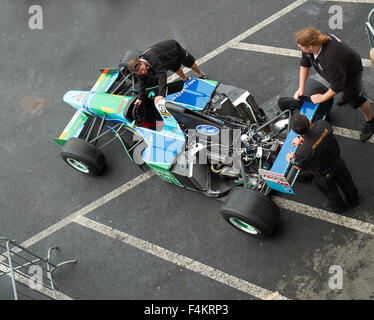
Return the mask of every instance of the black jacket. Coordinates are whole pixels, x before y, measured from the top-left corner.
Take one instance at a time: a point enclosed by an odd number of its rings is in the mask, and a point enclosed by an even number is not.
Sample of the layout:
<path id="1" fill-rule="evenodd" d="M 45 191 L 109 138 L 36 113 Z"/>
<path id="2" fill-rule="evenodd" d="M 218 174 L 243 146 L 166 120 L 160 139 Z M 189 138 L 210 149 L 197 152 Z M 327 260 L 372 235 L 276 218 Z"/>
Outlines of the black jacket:
<path id="1" fill-rule="evenodd" d="M 295 160 L 293 164 L 302 169 L 312 169 L 315 173 L 320 173 L 330 169 L 334 166 L 335 160 L 340 159 L 340 149 L 335 137 L 332 132 L 333 131 L 331 126 L 326 120 L 319 120 L 314 123 L 310 132 L 304 136 L 304 141 L 297 149 L 295 153 Z"/>
<path id="2" fill-rule="evenodd" d="M 350 81 L 354 79 L 357 75 L 363 71 L 362 61 L 358 53 L 349 47 L 343 42 L 339 41 L 334 35 L 329 34 L 331 37 L 322 47 L 321 51 L 315 60 L 313 54 L 302 53 L 301 66 L 309 68 L 313 65 L 318 73 L 327 81 L 328 81 L 332 90 L 337 93 L 350 86 Z"/>
<path id="3" fill-rule="evenodd" d="M 167 74 L 167 70 L 173 70 L 178 69 L 178 60 L 182 49 L 178 42 L 174 40 L 165 40 L 167 41 L 160 42 L 154 45 L 143 52 L 138 58 L 146 60 L 149 65 L 149 75 L 153 77 L 158 79 L 158 83 L 159 89 L 158 95 L 165 96 L 166 92 Z M 139 95 L 140 99 L 144 99 L 148 75 L 138 75 L 139 83 Z"/>

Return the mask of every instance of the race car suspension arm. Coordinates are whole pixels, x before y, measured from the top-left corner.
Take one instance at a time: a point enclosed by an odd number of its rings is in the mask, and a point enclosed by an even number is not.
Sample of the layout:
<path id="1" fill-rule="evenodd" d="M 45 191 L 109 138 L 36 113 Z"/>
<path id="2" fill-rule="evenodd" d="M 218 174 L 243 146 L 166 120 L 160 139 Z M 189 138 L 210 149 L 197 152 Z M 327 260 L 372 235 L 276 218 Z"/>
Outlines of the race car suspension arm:
<path id="1" fill-rule="evenodd" d="M 90 140 L 89 143 L 96 143 L 98 139 L 111 132 L 113 131 L 110 129 L 107 130 L 102 133 L 101 133 L 103 122 L 100 124 L 101 128 L 97 135 L 94 139 Z M 114 140 L 116 139 L 114 138 L 103 145 L 99 147 L 101 148 L 107 145 Z M 114 126 L 113 129 L 117 129 L 116 128 L 121 126 L 121 124 L 118 124 Z"/>
<path id="2" fill-rule="evenodd" d="M 292 118 L 291 117 L 291 110 L 287 109 L 288 110 L 285 110 L 278 115 L 272 119 L 268 121 L 259 127 L 255 129 L 255 132 L 261 130 L 270 124 L 281 118 L 284 114 L 288 113 L 288 119 Z M 288 126 L 287 130 L 287 135 L 288 135 L 290 128 L 290 126 Z"/>
<path id="3" fill-rule="evenodd" d="M 250 188 L 248 186 L 248 182 L 247 177 L 244 166 L 243 159 L 240 159 L 240 168 L 243 182 L 243 186 L 246 188 Z"/>
<path id="4" fill-rule="evenodd" d="M 113 128 L 109 126 L 108 127 L 113 133 L 120 141 L 123 146 L 123 149 L 124 147 L 126 153 L 131 160 L 133 161 L 132 157 L 131 157 L 127 148 L 124 142 L 121 137 L 118 133 L 123 126 L 123 124 L 121 124 L 118 130 L 118 131 Z"/>
<path id="5" fill-rule="evenodd" d="M 255 190 L 259 184 L 264 182 L 264 180 L 259 174 L 259 179 L 257 183 L 251 187 L 249 187 L 247 177 L 245 170 L 245 165 L 244 167 L 243 159 L 241 159 L 240 162 L 240 167 L 242 178 L 243 183 L 243 187 L 248 188 L 252 188 L 250 189 Z M 268 195 L 271 190 L 266 183 L 262 186 L 260 192 L 262 192 L 266 195 Z M 260 167 L 258 168 L 261 168 L 261 160 L 260 163 Z"/>
<path id="6" fill-rule="evenodd" d="M 101 132 L 105 121 L 106 115 L 105 113 L 100 124 L 100 126 L 98 130 L 96 138 L 97 137 L 101 134 Z M 98 140 L 95 140 L 95 145 L 97 141 Z"/>
<path id="7" fill-rule="evenodd" d="M 101 149 L 108 145 L 112 142 L 118 138 L 120 141 L 130 159 L 133 160 L 129 153 L 137 146 L 144 141 L 144 138 L 140 136 L 140 135 L 133 131 L 128 128 L 122 123 L 123 124 L 117 124 L 117 125 L 113 127 L 107 126 L 108 130 L 101 135 L 102 136 L 109 132 L 111 132 L 116 136 L 98 148 Z M 141 138 L 138 142 L 133 145 L 129 150 L 121 137 L 121 135 L 127 130 Z M 125 130 L 121 133 L 118 132 L 123 128 Z M 98 136 L 98 137 L 93 140 L 97 140 L 100 136 Z"/>
<path id="8" fill-rule="evenodd" d="M 97 117 L 94 117 L 91 122 L 90 125 L 89 129 L 85 137 L 85 140 L 88 141 L 91 135 L 93 129 L 95 125 Z"/>
<path id="9" fill-rule="evenodd" d="M 82 138 L 90 143 L 94 143 L 96 146 L 97 139 L 103 135 L 100 135 L 105 121 L 105 113 L 102 119 L 95 138 L 91 140 L 90 139 L 91 135 L 96 123 L 98 117 L 96 116 L 92 118 L 87 129 Z"/>

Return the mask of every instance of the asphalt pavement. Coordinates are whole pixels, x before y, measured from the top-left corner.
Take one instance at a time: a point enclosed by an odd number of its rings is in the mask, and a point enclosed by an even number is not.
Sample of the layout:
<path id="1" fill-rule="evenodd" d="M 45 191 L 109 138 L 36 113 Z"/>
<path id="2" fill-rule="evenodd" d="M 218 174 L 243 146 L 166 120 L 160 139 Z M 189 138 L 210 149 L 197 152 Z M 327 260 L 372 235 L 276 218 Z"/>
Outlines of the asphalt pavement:
<path id="1" fill-rule="evenodd" d="M 99 76 L 101 67 L 116 67 L 123 53 L 130 49 L 143 49 L 159 41 L 172 38 L 178 41 L 194 55 L 209 78 L 250 90 L 259 104 L 268 107 L 274 105 L 280 95 L 292 95 L 297 88 L 299 58 L 293 55 L 298 49 L 294 39 L 295 33 L 307 25 L 338 35 L 357 50 L 367 65 L 364 69 L 364 86 L 369 97 L 374 97 L 374 70 L 368 63 L 370 48 L 364 25 L 374 4 L 354 1 L 226 0 L 87 1 L 25 1 L 2 0 L 0 4 L 0 86 L 2 102 L 0 109 L 0 177 L 0 236 L 16 240 L 34 251 L 45 253 L 48 247 L 57 245 L 60 249 L 54 257 L 59 261 L 73 258 L 79 260 L 76 264 L 63 267 L 54 274 L 57 291 L 70 299 L 181 300 L 197 299 L 218 300 L 303 299 L 333 300 L 348 299 L 372 299 L 374 290 L 374 185 L 372 160 L 374 156 L 373 139 L 363 144 L 356 137 L 363 124 L 362 116 L 347 105 L 333 107 L 329 120 L 335 128 L 343 156 L 360 191 L 360 205 L 341 216 L 321 211 L 323 198 L 311 183 L 296 183 L 296 195 L 290 196 L 274 193 L 274 200 L 282 207 L 280 225 L 273 237 L 266 240 L 254 239 L 229 226 L 219 214 L 221 202 L 167 183 L 154 176 L 146 175 L 129 160 L 118 141 L 104 148 L 109 170 L 104 175 L 94 178 L 85 176 L 73 170 L 64 163 L 59 154 L 61 147 L 51 139 L 60 135 L 75 111 L 61 100 L 67 90 L 84 90 L 90 88 Z M 341 6 L 343 14 L 342 29 L 330 30 L 329 24 L 331 5 Z M 30 29 L 30 7 L 36 4 L 42 8 L 43 29 Z M 0 284 L 0 299 L 12 299 L 9 280 L 2 277 Z M 342 268 L 342 287 L 331 287 L 334 265 Z"/>

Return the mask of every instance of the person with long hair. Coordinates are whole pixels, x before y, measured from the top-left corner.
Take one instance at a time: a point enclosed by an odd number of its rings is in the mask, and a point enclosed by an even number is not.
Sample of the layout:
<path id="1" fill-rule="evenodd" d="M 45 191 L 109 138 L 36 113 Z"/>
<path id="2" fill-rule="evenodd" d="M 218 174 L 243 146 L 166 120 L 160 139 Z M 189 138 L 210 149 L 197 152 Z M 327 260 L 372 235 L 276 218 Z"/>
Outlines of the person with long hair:
<path id="1" fill-rule="evenodd" d="M 372 115 L 371 106 L 369 100 L 365 95 L 362 83 L 363 68 L 361 58 L 357 52 L 348 46 L 340 39 L 336 36 L 332 34 L 326 34 L 314 28 L 309 27 L 303 29 L 296 33 L 296 41 L 298 46 L 302 51 L 299 79 L 299 87 L 294 96 L 295 100 L 299 100 L 299 96 L 303 95 L 311 66 L 330 84 L 330 89 L 323 94 L 315 94 L 311 96 L 312 103 L 321 103 L 330 99 L 340 92 L 343 92 L 343 100 L 340 104 L 349 102 L 353 109 L 358 109 L 364 117 L 365 124 L 360 134 L 360 140 L 365 141 L 369 139 L 374 132 L 374 122 Z"/>

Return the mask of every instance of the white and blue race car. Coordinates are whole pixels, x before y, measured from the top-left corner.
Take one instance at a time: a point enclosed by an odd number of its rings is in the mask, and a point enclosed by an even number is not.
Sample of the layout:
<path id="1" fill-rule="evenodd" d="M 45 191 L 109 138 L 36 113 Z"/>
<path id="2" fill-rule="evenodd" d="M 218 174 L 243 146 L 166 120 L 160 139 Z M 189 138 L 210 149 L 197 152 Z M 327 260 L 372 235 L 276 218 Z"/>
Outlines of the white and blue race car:
<path id="1" fill-rule="evenodd" d="M 200 192 L 210 197 L 227 197 L 220 211 L 226 221 L 240 230 L 257 237 L 264 237 L 272 234 L 278 223 L 280 211 L 268 195 L 273 190 L 290 194 L 294 194 L 293 185 L 299 172 L 286 161 L 286 154 L 290 151 L 292 139 L 297 135 L 287 127 L 292 109 L 279 110 L 278 114 L 270 116 L 259 107 L 249 91 L 215 81 L 198 79 L 190 79 L 185 82 L 175 81 L 168 83 L 168 95 L 155 106 L 152 98 L 157 94 L 157 87 L 150 87 L 146 92 L 149 98 L 142 109 L 135 108 L 134 103 L 137 97 L 136 78 L 124 68 L 101 69 L 101 75 L 90 91 L 68 91 L 62 99 L 77 111 L 60 136 L 54 140 L 62 146 L 61 155 L 65 162 L 78 171 L 88 175 L 99 175 L 105 170 L 105 159 L 102 148 L 112 141 L 118 139 L 129 157 L 143 170 L 151 170 L 163 180 L 191 190 Z M 312 121 L 316 118 L 321 106 L 304 101 L 298 108 Z M 328 106 L 318 117 L 325 116 L 333 102 L 329 102 Z M 108 134 L 114 135 L 111 140 L 101 143 Z M 315 88 L 309 94 L 318 93 Z M 319 87 L 318 91 L 328 89 Z"/>

